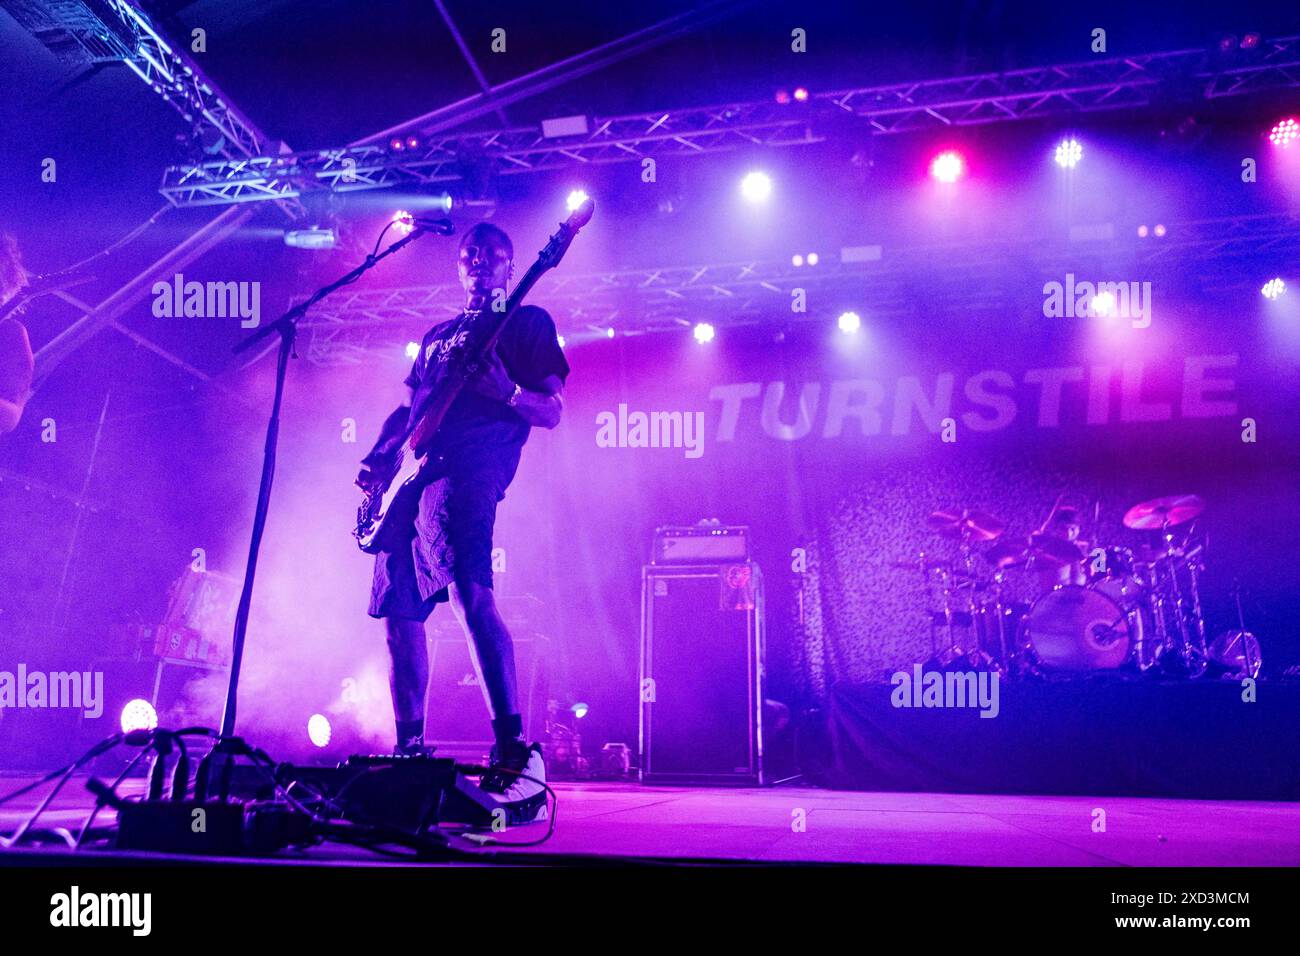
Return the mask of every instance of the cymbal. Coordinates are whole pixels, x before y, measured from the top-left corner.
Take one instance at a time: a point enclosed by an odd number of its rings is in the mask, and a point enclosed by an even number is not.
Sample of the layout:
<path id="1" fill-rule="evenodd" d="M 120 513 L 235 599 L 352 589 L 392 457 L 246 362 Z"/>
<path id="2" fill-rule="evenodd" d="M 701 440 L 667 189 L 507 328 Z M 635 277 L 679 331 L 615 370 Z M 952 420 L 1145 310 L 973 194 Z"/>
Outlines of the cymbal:
<path id="1" fill-rule="evenodd" d="M 1174 495 L 1142 502 L 1129 509 L 1123 517 L 1123 524 L 1128 528 L 1135 530 L 1159 530 L 1167 526 L 1172 527 L 1193 519 L 1205 510 L 1205 501 L 1197 495 Z"/>
<path id="2" fill-rule="evenodd" d="M 1029 550 L 1032 555 L 1051 564 L 1062 566 L 1078 563 L 1083 557 L 1083 552 L 1073 543 L 1063 538 L 1036 532 L 1031 534 Z"/>
<path id="3" fill-rule="evenodd" d="M 968 537 L 975 541 L 992 541 L 999 537 L 1005 529 L 1005 523 L 994 517 L 985 513 L 964 509 L 954 508 L 934 512 L 926 518 L 926 523 L 929 528 L 945 537 L 954 538 Z"/>

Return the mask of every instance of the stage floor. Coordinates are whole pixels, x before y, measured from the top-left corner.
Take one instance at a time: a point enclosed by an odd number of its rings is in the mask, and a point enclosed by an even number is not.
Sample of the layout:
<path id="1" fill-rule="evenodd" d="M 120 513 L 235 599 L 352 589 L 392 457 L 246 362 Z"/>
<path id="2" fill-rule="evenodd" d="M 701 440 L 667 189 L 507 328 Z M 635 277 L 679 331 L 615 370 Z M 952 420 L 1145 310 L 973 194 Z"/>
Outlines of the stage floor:
<path id="1" fill-rule="evenodd" d="M 1160 799 L 877 793 L 786 787 L 755 789 L 668 788 L 606 783 L 556 783 L 559 806 L 555 838 L 529 852 L 605 857 L 978 866 L 1285 866 L 1300 864 L 1300 805 L 1283 803 L 1170 800 Z M 42 819 L 42 825 L 78 829 L 91 800 L 81 781 L 73 781 Z M 322 846 L 288 856 L 304 863 L 375 861 L 376 857 L 348 847 Z M 8 836 L 36 803 L 30 796 L 0 807 L 0 833 Z M 540 837 L 546 824 L 535 824 L 501 834 L 505 841 Z M 25 780 L 0 776 L 0 793 L 9 792 Z M 1105 811 L 1105 832 L 1093 832 L 1094 811 Z"/>

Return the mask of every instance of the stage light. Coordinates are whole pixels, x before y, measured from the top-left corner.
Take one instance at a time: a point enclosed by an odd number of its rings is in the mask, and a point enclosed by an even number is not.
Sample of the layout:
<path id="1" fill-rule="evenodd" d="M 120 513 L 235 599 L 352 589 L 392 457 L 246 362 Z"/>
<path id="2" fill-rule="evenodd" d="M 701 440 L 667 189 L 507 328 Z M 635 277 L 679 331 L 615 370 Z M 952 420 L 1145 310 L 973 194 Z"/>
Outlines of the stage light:
<path id="1" fill-rule="evenodd" d="M 615 329 L 609 326 L 606 330 L 606 337 L 611 339 L 615 337 Z"/>
<path id="2" fill-rule="evenodd" d="M 1165 236 L 1167 231 L 1165 225 L 1157 223 L 1154 229 L 1154 235 L 1157 237 L 1161 237 Z"/>
<path id="3" fill-rule="evenodd" d="M 772 192 L 772 182 L 768 174 L 758 171 L 751 171 L 744 176 L 741 182 L 741 191 L 744 198 L 751 203 L 758 203 L 766 201 Z"/>
<path id="4" fill-rule="evenodd" d="M 420 142 L 416 136 L 408 136 L 405 142 L 406 148 L 414 150 L 420 145 Z"/>
<path id="5" fill-rule="evenodd" d="M 319 748 L 324 748 L 330 743 L 332 732 L 330 722 L 324 715 L 318 713 L 311 716 L 307 724 L 308 735 L 313 745 Z"/>
<path id="6" fill-rule="evenodd" d="M 558 345 L 563 349 L 565 347 L 566 343 L 565 337 L 562 335 L 558 335 L 557 338 Z"/>
<path id="7" fill-rule="evenodd" d="M 792 265 L 795 267 L 799 267 L 803 266 L 804 262 L 804 257 L 800 254 L 794 254 L 792 257 Z"/>
<path id="8" fill-rule="evenodd" d="M 1280 277 L 1276 277 L 1265 283 L 1261 290 L 1263 296 L 1271 301 L 1275 300 L 1280 296 L 1286 292 L 1286 286 L 1284 281 Z"/>
<path id="9" fill-rule="evenodd" d="M 157 728 L 158 723 L 156 710 L 149 701 L 137 698 L 130 701 L 123 707 L 120 718 L 120 725 L 123 733 L 130 733 L 134 731 L 145 730 L 151 731 Z"/>
<path id="10" fill-rule="evenodd" d="M 403 235 L 410 234 L 414 228 L 414 218 L 411 213 L 405 210 L 398 210 L 393 215 L 391 220 L 394 230 Z"/>
<path id="11" fill-rule="evenodd" d="M 1228 33 L 1221 38 L 1218 45 L 1221 52 L 1225 53 L 1229 52 L 1238 46 L 1238 40 L 1236 36 Z"/>
<path id="12" fill-rule="evenodd" d="M 390 148 L 395 151 L 402 151 L 405 145 L 404 140 L 400 137 L 394 137 L 389 144 Z"/>
<path id="13" fill-rule="evenodd" d="M 944 151 L 934 158 L 930 167 L 930 174 L 937 180 L 944 183 L 953 183 L 963 175 L 965 170 L 965 164 L 961 155 L 954 151 Z"/>
<path id="14" fill-rule="evenodd" d="M 839 315 L 837 324 L 840 331 L 846 335 L 858 332 L 861 326 L 861 321 L 860 317 L 856 312 L 846 311 Z"/>
<path id="15" fill-rule="evenodd" d="M 781 105 L 788 105 L 791 101 L 791 97 L 788 91 L 782 89 L 776 91 L 775 96 L 776 102 Z"/>
<path id="16" fill-rule="evenodd" d="M 1108 291 L 1103 291 L 1092 298 L 1090 305 L 1090 314 L 1095 317 L 1108 318 L 1114 316 L 1117 303 L 1114 294 Z"/>
<path id="17" fill-rule="evenodd" d="M 1269 140 L 1276 147 L 1286 149 L 1300 136 L 1300 126 L 1294 118 L 1288 117 L 1275 124 L 1269 134 Z"/>
<path id="18" fill-rule="evenodd" d="M 809 91 L 803 87 L 798 87 L 794 90 L 793 95 L 794 99 L 799 102 L 806 102 L 809 98 Z"/>
<path id="19" fill-rule="evenodd" d="M 308 228 L 285 231 L 283 236 L 285 244 L 290 247 L 313 250 L 326 250 L 335 248 L 337 241 L 337 233 L 331 228 L 325 228 L 313 226 Z"/>
<path id="20" fill-rule="evenodd" d="M 575 702 L 569 709 L 576 719 L 582 719 L 589 713 L 589 706 L 584 702 Z"/>
<path id="21" fill-rule="evenodd" d="M 711 324 L 701 322 L 694 325 L 693 334 L 696 342 L 700 344 L 705 344 L 713 340 L 715 336 L 715 329 Z"/>
<path id="22" fill-rule="evenodd" d="M 1259 33 L 1252 32 L 1244 35 L 1240 43 L 1240 49 L 1245 50 L 1249 50 L 1257 48 L 1262 38 Z"/>
<path id="23" fill-rule="evenodd" d="M 570 192 L 566 200 L 566 207 L 569 212 L 572 212 L 579 208 L 589 197 L 587 192 L 581 189 L 577 189 Z"/>
<path id="24" fill-rule="evenodd" d="M 1072 169 L 1080 162 L 1082 154 L 1082 148 L 1076 139 L 1069 138 L 1058 144 L 1055 151 L 1055 162 L 1064 169 Z"/>
<path id="25" fill-rule="evenodd" d="M 1147 238 L 1149 234 L 1149 229 L 1147 225 L 1143 224 L 1138 227 L 1137 233 L 1140 238 Z"/>
<path id="26" fill-rule="evenodd" d="M 812 252 L 807 255 L 806 259 L 808 266 L 816 266 L 819 261 L 818 253 Z"/>
<path id="27" fill-rule="evenodd" d="M 412 341 L 413 342 L 408 342 L 405 348 L 405 354 L 407 358 L 412 360 L 416 359 L 419 354 L 420 348 L 420 343 Z"/>

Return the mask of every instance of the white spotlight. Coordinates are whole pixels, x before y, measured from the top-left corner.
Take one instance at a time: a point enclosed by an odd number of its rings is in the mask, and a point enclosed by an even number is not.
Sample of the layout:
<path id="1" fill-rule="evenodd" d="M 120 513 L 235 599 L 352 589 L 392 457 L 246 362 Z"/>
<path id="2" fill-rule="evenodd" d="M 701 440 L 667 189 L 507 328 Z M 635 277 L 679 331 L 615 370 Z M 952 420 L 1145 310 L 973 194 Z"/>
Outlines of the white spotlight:
<path id="1" fill-rule="evenodd" d="M 318 712 L 310 717 L 308 723 L 308 734 L 311 741 L 317 748 L 325 748 L 329 743 L 332 736 L 332 729 L 328 718 Z"/>
<path id="2" fill-rule="evenodd" d="M 861 321 L 860 317 L 856 312 L 850 311 L 845 311 L 838 318 L 838 327 L 841 332 L 847 335 L 856 333 L 861 328 Z"/>
<path id="3" fill-rule="evenodd" d="M 573 212 L 586 201 L 589 197 L 588 193 L 581 189 L 577 189 L 570 192 L 566 200 L 566 207 L 569 212 Z"/>
<path id="4" fill-rule="evenodd" d="M 1279 277 L 1275 277 L 1267 282 L 1261 289 L 1261 294 L 1266 298 L 1270 300 L 1275 300 L 1286 292 L 1286 286 L 1283 280 Z"/>
<path id="5" fill-rule="evenodd" d="M 696 342 L 700 344 L 705 344 L 712 341 L 715 336 L 715 329 L 711 324 L 702 322 L 694 325 L 693 334 Z"/>
<path id="6" fill-rule="evenodd" d="M 770 197 L 772 190 L 772 181 L 768 175 L 760 171 L 753 171 L 746 174 L 741 181 L 741 191 L 744 198 L 751 203 L 758 203 L 766 201 Z"/>
<path id="7" fill-rule="evenodd" d="M 1082 147 L 1074 138 L 1068 138 L 1057 145 L 1055 152 L 1055 162 L 1064 169 L 1072 169 L 1080 162 L 1082 154 Z"/>

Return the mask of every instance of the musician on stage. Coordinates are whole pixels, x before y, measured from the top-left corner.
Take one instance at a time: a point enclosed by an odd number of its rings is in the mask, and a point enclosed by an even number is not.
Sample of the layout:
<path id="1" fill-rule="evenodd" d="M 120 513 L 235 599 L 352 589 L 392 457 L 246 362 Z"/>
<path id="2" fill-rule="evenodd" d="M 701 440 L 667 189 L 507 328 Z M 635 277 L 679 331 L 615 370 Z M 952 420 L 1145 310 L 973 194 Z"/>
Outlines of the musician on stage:
<path id="1" fill-rule="evenodd" d="M 438 603 L 447 602 L 466 631 L 487 702 L 495 742 L 491 756 L 493 771 L 482 778 L 480 787 L 517 811 L 542 805 L 543 788 L 518 774 L 544 780 L 541 745 L 523 740 L 512 639 L 494 603 L 491 552 L 495 511 L 515 473 L 531 427 L 554 428 L 560 421 L 567 367 L 551 317 L 541 308 L 521 304 L 507 322 L 480 375 L 456 397 L 434 437 L 419 478 L 393 498 L 376 562 L 368 614 L 384 620 L 391 661 L 390 679 L 399 753 L 424 753 L 424 723 L 428 659 L 424 622 Z M 465 307 L 456 318 L 436 325 L 425 335 L 406 383 L 409 400 L 390 415 L 356 482 L 364 491 L 386 487 L 399 467 L 394 454 L 382 450 L 406 427 L 410 413 L 444 385 L 449 366 L 478 322 L 490 319 L 494 301 L 504 302 L 504 291 L 513 273 L 513 248 L 507 233 L 492 224 L 480 223 L 465 233 L 458 250 L 458 276 L 465 293 Z"/>

